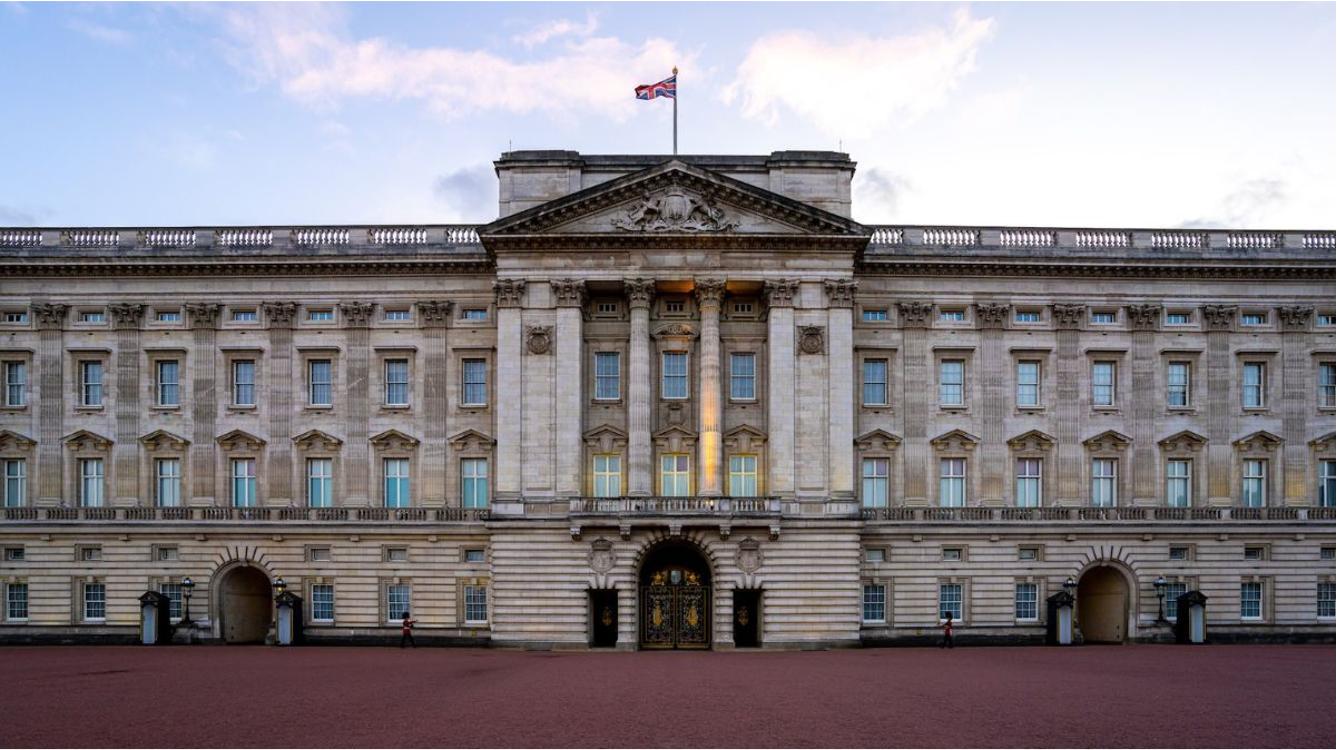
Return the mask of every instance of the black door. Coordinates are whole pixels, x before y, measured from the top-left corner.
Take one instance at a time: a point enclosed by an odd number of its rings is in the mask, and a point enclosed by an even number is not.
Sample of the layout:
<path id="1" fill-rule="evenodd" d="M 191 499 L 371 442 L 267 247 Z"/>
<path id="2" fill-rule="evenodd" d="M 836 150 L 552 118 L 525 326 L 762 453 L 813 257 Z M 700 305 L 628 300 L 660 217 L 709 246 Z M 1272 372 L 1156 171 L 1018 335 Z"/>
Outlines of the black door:
<path id="1" fill-rule="evenodd" d="M 758 635 L 760 608 L 760 590 L 734 590 L 733 601 L 733 629 L 735 646 L 739 648 L 753 648 L 759 645 Z"/>
<path id="2" fill-rule="evenodd" d="M 618 623 L 617 590 L 590 590 L 591 642 L 591 647 L 602 648 L 615 647 L 618 639 Z"/>

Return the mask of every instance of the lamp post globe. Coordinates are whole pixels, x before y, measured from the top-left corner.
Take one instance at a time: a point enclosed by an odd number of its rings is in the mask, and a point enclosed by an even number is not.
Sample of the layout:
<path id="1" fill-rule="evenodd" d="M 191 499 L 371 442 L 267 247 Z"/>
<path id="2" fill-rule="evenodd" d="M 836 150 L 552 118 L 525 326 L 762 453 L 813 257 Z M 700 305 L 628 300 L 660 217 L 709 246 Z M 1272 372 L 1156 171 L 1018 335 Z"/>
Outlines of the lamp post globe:
<path id="1" fill-rule="evenodd" d="M 280 596 L 286 589 L 286 583 L 282 576 L 278 576 L 273 585 L 274 593 L 276 597 Z"/>

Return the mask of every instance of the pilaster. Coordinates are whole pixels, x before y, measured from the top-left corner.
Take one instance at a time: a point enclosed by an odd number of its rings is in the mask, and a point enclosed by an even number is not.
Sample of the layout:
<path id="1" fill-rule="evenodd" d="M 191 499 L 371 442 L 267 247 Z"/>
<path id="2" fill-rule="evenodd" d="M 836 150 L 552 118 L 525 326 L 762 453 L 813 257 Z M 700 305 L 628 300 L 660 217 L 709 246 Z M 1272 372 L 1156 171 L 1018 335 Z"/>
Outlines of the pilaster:
<path id="1" fill-rule="evenodd" d="M 493 283 L 497 313 L 496 412 L 497 435 L 496 500 L 499 505 L 498 512 L 504 512 L 506 504 L 517 503 L 521 500 L 522 464 L 521 444 L 523 411 L 521 306 L 526 282 L 522 279 L 499 279 Z"/>
<path id="2" fill-rule="evenodd" d="M 586 297 L 585 283 L 579 280 L 563 279 L 550 282 L 556 307 L 555 355 L 556 401 L 555 407 L 556 421 L 554 439 L 556 469 L 555 490 L 557 499 L 580 497 L 583 493 L 583 387 L 584 380 L 583 307 Z"/>
<path id="3" fill-rule="evenodd" d="M 268 376 L 268 394 L 269 440 L 264 453 L 266 461 L 266 492 L 263 499 L 266 505 L 286 506 L 292 502 L 292 430 L 294 371 L 292 359 L 293 345 L 293 324 L 296 313 L 296 304 L 291 302 L 265 302 L 263 306 L 270 342 L 266 372 Z M 305 376 L 295 378 L 299 388 L 305 381 Z M 346 472 L 351 467 L 349 463 L 344 463 Z"/>
<path id="4" fill-rule="evenodd" d="M 795 328 L 793 304 L 799 281 L 793 279 L 766 281 L 764 289 L 768 306 L 768 362 L 767 415 L 768 435 L 767 450 L 770 494 L 792 500 L 795 490 L 794 448 L 795 444 Z"/>
<path id="5" fill-rule="evenodd" d="M 337 398 L 338 407 L 345 416 L 345 446 L 342 460 L 346 479 L 345 500 L 351 505 L 373 505 L 380 504 L 374 493 L 368 498 L 368 488 L 379 486 L 378 471 L 371 466 L 370 423 L 371 400 L 369 383 L 371 363 L 369 326 L 374 312 L 374 304 L 354 301 L 340 304 L 340 318 L 344 325 L 346 351 L 341 359 L 346 395 Z M 274 443 L 282 440 L 285 446 L 290 446 L 292 441 L 276 434 Z"/>
<path id="6" fill-rule="evenodd" d="M 192 440 L 189 450 L 191 488 L 188 503 L 193 506 L 208 506 L 214 504 L 216 473 L 216 426 L 218 409 L 216 329 L 220 311 L 219 304 L 198 303 L 185 305 L 187 323 L 192 331 L 194 357 L 189 358 L 192 376 L 193 399 L 190 407 L 193 427 Z"/>
<path id="7" fill-rule="evenodd" d="M 63 332 L 68 306 L 63 304 L 40 303 L 32 305 L 39 333 L 39 365 L 40 370 L 37 463 L 37 489 L 36 506 L 59 506 L 63 497 L 63 447 L 61 441 L 64 434 L 63 422 L 65 401 L 63 382 L 64 349 Z"/>
<path id="8" fill-rule="evenodd" d="M 851 279 L 829 279 L 824 283 L 827 302 L 828 367 L 829 389 L 828 418 L 829 492 L 831 501 L 850 504 L 855 500 L 854 477 L 854 377 L 853 305 L 857 282 Z M 830 508 L 832 512 L 854 511 L 854 506 Z"/>
<path id="9" fill-rule="evenodd" d="M 447 502 L 446 472 L 448 457 L 447 438 L 449 434 L 447 403 L 448 379 L 448 329 L 453 303 L 448 301 L 425 301 L 417 303 L 418 316 L 421 323 L 424 346 L 423 374 L 424 392 L 423 396 L 424 438 L 420 451 L 423 463 L 419 473 L 422 478 L 421 497 L 425 506 L 445 506 Z"/>
<path id="10" fill-rule="evenodd" d="M 1232 506 L 1231 479 L 1233 472 L 1232 422 L 1234 411 L 1239 408 L 1232 398 L 1230 336 L 1238 308 L 1230 305 L 1205 305 L 1202 310 L 1204 325 L 1207 331 L 1207 413 L 1208 419 L 1207 478 L 1208 504 L 1212 506 Z"/>
<path id="11" fill-rule="evenodd" d="M 1052 310 L 1056 328 L 1056 414 L 1055 429 L 1057 441 L 1057 478 L 1054 504 L 1062 506 L 1082 505 L 1086 503 L 1083 481 L 1088 460 L 1081 440 L 1082 416 L 1081 386 L 1084 364 L 1080 350 L 1080 329 L 1087 309 L 1081 304 L 1054 304 Z"/>
<path id="12" fill-rule="evenodd" d="M 1282 326 L 1282 437 L 1284 441 L 1282 448 L 1282 502 L 1288 506 L 1304 506 L 1310 503 L 1307 491 L 1310 451 L 1306 438 L 1306 415 L 1313 406 L 1310 381 L 1312 370 L 1307 351 L 1306 341 L 1314 308 L 1309 306 L 1283 306 L 1277 309 Z"/>
<path id="13" fill-rule="evenodd" d="M 1163 397 L 1152 397 L 1157 393 L 1156 374 L 1158 355 L 1155 348 L 1156 332 L 1159 328 L 1163 310 L 1159 304 L 1128 305 L 1128 318 L 1132 329 L 1131 376 L 1131 409 L 1132 464 L 1130 468 L 1132 481 L 1132 504 L 1136 506 L 1157 505 L 1160 470 L 1156 447 L 1155 426 L 1155 410 Z"/>
<path id="14" fill-rule="evenodd" d="M 699 408 L 698 495 L 719 497 L 722 493 L 721 388 L 720 338 L 719 332 L 720 309 L 726 286 L 724 279 L 696 279 L 695 291 L 701 322 Z"/>
<path id="15" fill-rule="evenodd" d="M 981 367 L 977 368 L 982 388 L 982 407 L 980 460 L 981 464 L 981 484 L 978 503 L 987 506 L 1002 506 L 1006 492 L 1005 478 L 1011 476 L 1007 466 L 1007 451 L 1005 429 L 1006 412 L 1008 401 L 1005 385 L 1010 369 L 1004 364 L 1009 360 L 1004 350 L 1003 332 L 1010 305 L 994 303 L 976 304 L 976 319 L 981 332 Z"/>
<path id="16" fill-rule="evenodd" d="M 927 329 L 934 305 L 924 302 L 903 302 L 898 305 L 899 320 L 903 330 L 904 355 L 902 359 L 903 411 L 905 418 L 905 435 L 900 451 L 904 481 L 904 500 L 906 505 L 923 507 L 928 505 L 928 457 L 927 429 L 929 404 L 931 399 L 928 368 Z"/>
<path id="17" fill-rule="evenodd" d="M 145 305 L 136 303 L 116 303 L 108 306 L 117 335 L 115 420 L 116 424 L 115 442 L 112 449 L 115 472 L 115 484 L 112 504 L 126 506 L 139 505 L 139 482 L 140 468 L 138 439 L 140 435 L 140 333 Z M 156 378 L 150 374 L 150 388 L 155 388 Z"/>
<path id="18" fill-rule="evenodd" d="M 623 282 L 629 304 L 630 320 L 628 404 L 628 496 L 649 496 L 653 490 L 651 475 L 652 468 L 650 412 L 653 394 L 651 382 L 649 332 L 649 306 L 655 292 L 654 280 L 628 279 Z"/>

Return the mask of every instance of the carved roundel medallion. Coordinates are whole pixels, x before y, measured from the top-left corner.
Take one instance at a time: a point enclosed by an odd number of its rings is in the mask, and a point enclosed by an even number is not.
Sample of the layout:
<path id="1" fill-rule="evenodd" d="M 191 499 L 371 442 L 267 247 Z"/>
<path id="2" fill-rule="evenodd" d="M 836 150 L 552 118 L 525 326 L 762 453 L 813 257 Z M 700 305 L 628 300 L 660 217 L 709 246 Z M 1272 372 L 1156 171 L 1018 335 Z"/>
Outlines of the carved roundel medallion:
<path id="1" fill-rule="evenodd" d="M 805 354 L 821 354 L 824 350 L 824 329 L 820 326 L 804 326 L 800 328 L 799 347 L 801 352 Z"/>
<path id="2" fill-rule="evenodd" d="M 527 332 L 527 340 L 526 344 L 529 352 L 536 355 L 546 354 L 550 352 L 552 347 L 552 328 L 548 326 L 535 326 L 529 328 Z"/>
<path id="3" fill-rule="evenodd" d="M 592 542 L 589 562 L 591 569 L 597 573 L 606 573 L 614 567 L 615 561 L 615 556 L 612 543 L 606 539 L 600 538 Z"/>

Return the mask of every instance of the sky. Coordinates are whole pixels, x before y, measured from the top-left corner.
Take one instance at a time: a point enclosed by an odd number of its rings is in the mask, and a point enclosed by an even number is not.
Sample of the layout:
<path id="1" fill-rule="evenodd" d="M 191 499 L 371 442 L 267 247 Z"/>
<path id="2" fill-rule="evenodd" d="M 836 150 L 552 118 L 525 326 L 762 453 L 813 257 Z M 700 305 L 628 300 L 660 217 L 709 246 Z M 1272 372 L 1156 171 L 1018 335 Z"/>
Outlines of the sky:
<path id="1" fill-rule="evenodd" d="M 635 100 L 633 87 L 659 80 L 679 66 L 679 150 L 685 154 L 763 154 L 782 149 L 844 150 L 856 161 L 853 218 L 867 223 L 1044 226 L 1335 228 L 1337 217 L 1337 3 L 667 3 L 61 4 L 0 2 L 0 226 L 172 226 L 486 222 L 496 217 L 494 160 L 507 149 L 562 149 L 615 154 L 671 153 L 672 102 Z"/>

